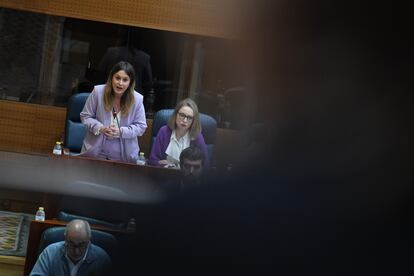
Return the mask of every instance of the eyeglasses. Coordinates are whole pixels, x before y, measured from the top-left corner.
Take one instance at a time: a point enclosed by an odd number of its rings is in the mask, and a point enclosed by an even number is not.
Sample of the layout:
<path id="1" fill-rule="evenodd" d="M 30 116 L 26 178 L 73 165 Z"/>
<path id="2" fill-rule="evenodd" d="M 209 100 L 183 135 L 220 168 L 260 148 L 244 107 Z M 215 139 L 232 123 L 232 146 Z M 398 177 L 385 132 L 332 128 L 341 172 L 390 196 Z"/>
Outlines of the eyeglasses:
<path id="1" fill-rule="evenodd" d="M 188 119 L 186 120 L 190 122 L 194 119 L 193 118 L 192 116 L 189 116 L 183 113 L 179 112 L 178 113 L 179 120 L 180 118 L 181 120 Z"/>
<path id="2" fill-rule="evenodd" d="M 78 244 L 73 243 L 75 242 L 70 241 L 66 241 L 65 243 L 67 247 L 68 248 L 73 250 L 74 249 L 78 249 L 82 250 L 87 249 L 85 248 L 89 245 L 89 241 L 82 242 Z"/>

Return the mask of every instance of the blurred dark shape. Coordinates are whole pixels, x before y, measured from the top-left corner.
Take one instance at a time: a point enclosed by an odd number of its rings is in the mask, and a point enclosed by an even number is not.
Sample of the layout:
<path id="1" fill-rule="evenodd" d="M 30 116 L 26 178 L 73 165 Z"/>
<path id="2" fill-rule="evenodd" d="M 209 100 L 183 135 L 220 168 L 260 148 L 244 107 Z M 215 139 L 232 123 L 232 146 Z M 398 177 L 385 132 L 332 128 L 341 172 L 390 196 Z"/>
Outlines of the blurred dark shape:
<path id="1" fill-rule="evenodd" d="M 129 211 L 130 207 L 126 204 L 114 201 L 105 201 L 97 199 L 93 199 L 84 197 L 66 196 L 61 199 L 60 210 L 57 215 L 57 219 L 66 221 L 80 217 L 85 220 L 86 220 L 92 224 L 96 224 L 103 225 L 114 228 L 121 228 L 129 218 Z M 104 204 L 107 208 L 101 208 Z"/>
<path id="2" fill-rule="evenodd" d="M 126 247 L 125 267 L 137 260 L 141 261 L 140 273 L 147 275 L 162 275 L 172 272 L 182 275 L 308 275 L 413 275 L 412 254 L 414 226 L 412 222 L 413 194 L 413 109 L 412 80 L 412 50 L 409 9 L 398 4 L 394 5 L 356 1 L 335 2 L 331 1 L 282 1 L 245 1 L 236 8 L 246 10 L 245 40 L 246 53 L 252 53 L 246 60 L 246 68 L 251 71 L 251 90 L 258 102 L 258 122 L 262 122 L 268 130 L 262 139 L 257 157 L 247 158 L 247 162 L 232 170 L 229 177 L 222 177 L 211 190 L 204 187 L 184 193 L 162 206 L 153 221 L 148 221 L 141 230 L 145 237 L 136 236 L 136 240 Z"/>
<path id="3" fill-rule="evenodd" d="M 199 109 L 200 112 L 204 113 L 209 114 L 216 120 L 219 127 L 220 127 L 221 117 L 219 112 L 220 108 L 219 103 L 218 96 L 215 92 L 207 90 L 200 92 L 199 94 L 198 92 L 197 98 L 197 102 Z"/>
<path id="4" fill-rule="evenodd" d="M 253 110 L 255 106 L 255 99 L 254 95 L 251 95 L 245 87 L 240 86 L 238 87 L 233 87 L 228 89 L 224 89 L 218 93 L 210 91 L 204 91 L 198 95 L 199 106 L 203 113 L 211 114 L 216 120 L 220 128 L 228 128 L 240 130 L 245 128 L 252 122 Z"/>
<path id="5" fill-rule="evenodd" d="M 252 111 L 251 111 L 254 107 L 254 97 L 243 87 L 235 87 L 228 89 L 224 92 L 223 99 L 224 102 L 221 105 L 221 119 L 222 127 L 226 128 L 239 129 L 243 129 L 251 122 Z"/>
<path id="6" fill-rule="evenodd" d="M 155 110 L 155 102 L 156 98 L 155 96 L 155 92 L 152 88 L 145 97 L 144 102 L 146 114 L 147 119 L 148 118 L 152 118 Z"/>
<path id="7" fill-rule="evenodd" d="M 146 95 L 151 89 L 153 84 L 152 81 L 152 72 L 150 60 L 150 55 L 139 49 L 138 46 L 141 38 L 137 29 L 131 27 L 127 27 L 123 36 L 125 38 L 119 43 L 122 45 L 108 48 L 101 60 L 98 66 L 97 72 L 96 83 L 105 83 L 112 67 L 120 61 L 126 61 L 132 64 L 135 70 L 136 77 L 135 90 L 144 95 Z"/>
<path id="8" fill-rule="evenodd" d="M 80 81 L 77 86 L 74 92 L 75 93 L 81 93 L 92 92 L 94 88 L 94 83 L 88 80 L 89 79 L 85 79 L 81 81 Z"/>
<path id="9" fill-rule="evenodd" d="M 88 217 L 73 213 L 68 212 L 61 210 L 58 214 L 56 218 L 57 220 L 62 221 L 66 221 L 68 222 L 75 219 L 79 219 L 84 220 L 93 225 L 97 225 L 115 229 L 124 229 L 125 227 L 125 223 L 121 222 L 111 222 L 94 218 L 92 217 Z"/>
<path id="10" fill-rule="evenodd" d="M 159 80 L 155 78 L 154 77 L 153 87 L 156 95 L 154 103 L 154 110 L 155 112 L 161 109 L 174 108 L 176 104 L 177 96 L 179 93 L 178 89 L 172 87 L 173 82 L 169 80 Z"/>

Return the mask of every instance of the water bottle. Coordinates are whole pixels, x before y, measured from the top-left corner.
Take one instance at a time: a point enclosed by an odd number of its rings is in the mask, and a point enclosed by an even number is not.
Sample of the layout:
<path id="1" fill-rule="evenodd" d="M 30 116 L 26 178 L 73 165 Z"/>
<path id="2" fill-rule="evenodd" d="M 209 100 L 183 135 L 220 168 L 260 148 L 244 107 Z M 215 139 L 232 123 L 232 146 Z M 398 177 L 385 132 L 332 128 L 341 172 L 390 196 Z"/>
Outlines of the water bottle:
<path id="1" fill-rule="evenodd" d="M 53 149 L 53 154 L 58 155 L 62 155 L 62 149 L 61 142 L 57 141 Z"/>
<path id="2" fill-rule="evenodd" d="M 35 220 L 38 221 L 45 221 L 45 212 L 43 207 L 39 207 L 35 215 Z"/>
<path id="3" fill-rule="evenodd" d="M 134 220 L 134 218 L 130 218 L 129 222 L 128 222 L 126 231 L 129 232 L 135 232 L 136 228 L 135 218 Z"/>
<path id="4" fill-rule="evenodd" d="M 140 152 L 138 158 L 136 162 L 136 164 L 141 165 L 146 165 L 146 161 L 145 157 L 144 152 Z"/>

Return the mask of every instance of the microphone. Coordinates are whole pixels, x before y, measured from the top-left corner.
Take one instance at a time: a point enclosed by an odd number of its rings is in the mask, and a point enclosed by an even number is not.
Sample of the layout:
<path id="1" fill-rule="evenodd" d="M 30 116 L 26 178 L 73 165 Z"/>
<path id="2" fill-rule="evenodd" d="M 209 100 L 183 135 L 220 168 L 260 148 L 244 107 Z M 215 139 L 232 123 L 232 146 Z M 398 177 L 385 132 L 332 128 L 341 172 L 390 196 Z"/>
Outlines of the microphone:
<path id="1" fill-rule="evenodd" d="M 117 124 L 119 132 L 119 135 L 121 135 L 121 133 L 119 121 L 117 115 L 117 111 L 116 113 L 114 106 L 112 111 L 113 117 Z"/>
<path id="2" fill-rule="evenodd" d="M 112 115 L 113 113 L 113 118 L 116 119 L 117 117 L 117 113 L 114 108 L 113 106 Z"/>
<path id="3" fill-rule="evenodd" d="M 116 112 L 114 107 L 113 106 L 112 113 L 113 117 L 117 124 L 119 132 L 119 140 L 121 147 L 121 157 L 123 161 L 125 158 L 125 150 L 123 142 L 123 139 L 121 137 L 121 133 L 120 124 L 117 116 L 117 112 Z"/>

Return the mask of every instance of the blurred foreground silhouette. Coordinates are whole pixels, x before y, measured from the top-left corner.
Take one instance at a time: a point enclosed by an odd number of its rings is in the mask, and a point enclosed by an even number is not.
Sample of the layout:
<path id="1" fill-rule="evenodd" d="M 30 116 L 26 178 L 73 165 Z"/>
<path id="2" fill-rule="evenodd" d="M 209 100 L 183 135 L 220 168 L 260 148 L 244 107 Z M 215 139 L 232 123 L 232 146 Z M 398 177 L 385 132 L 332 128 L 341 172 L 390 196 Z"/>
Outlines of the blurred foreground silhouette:
<path id="1" fill-rule="evenodd" d="M 243 23 L 245 38 L 240 47 L 246 47 L 245 65 L 252 79 L 245 80 L 257 97 L 251 104 L 257 104 L 258 118 L 267 128 L 265 137 L 257 137 L 259 142 L 248 162 L 239 164 L 231 176 L 221 178 L 211 186 L 184 193 L 161 206 L 154 207 L 154 216 L 142 220 L 134 240 L 125 248 L 125 262 L 118 266 L 123 269 L 146 275 L 163 275 L 170 272 L 185 275 L 300 275 L 317 273 L 327 275 L 373 275 L 380 274 L 403 275 L 412 274 L 413 229 L 411 211 L 412 201 L 412 106 L 412 97 L 408 90 L 412 60 L 412 45 L 409 41 L 408 17 L 403 6 L 374 3 L 314 1 L 243 1 L 238 8 L 248 12 Z"/>

